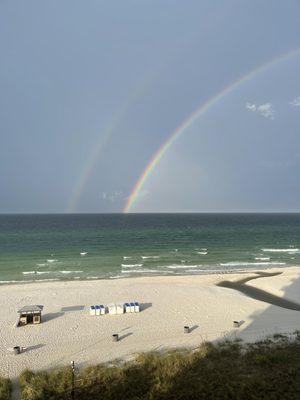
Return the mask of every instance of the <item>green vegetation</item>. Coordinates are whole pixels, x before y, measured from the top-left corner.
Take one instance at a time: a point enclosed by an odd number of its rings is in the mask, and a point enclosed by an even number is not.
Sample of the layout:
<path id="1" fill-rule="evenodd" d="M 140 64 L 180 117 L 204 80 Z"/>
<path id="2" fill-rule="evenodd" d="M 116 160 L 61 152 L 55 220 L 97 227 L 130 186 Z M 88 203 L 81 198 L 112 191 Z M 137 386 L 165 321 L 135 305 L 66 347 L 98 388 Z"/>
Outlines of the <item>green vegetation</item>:
<path id="1" fill-rule="evenodd" d="M 1 378 L 0 376 L 0 400 L 7 400 L 11 399 L 11 383 L 9 379 Z"/>
<path id="2" fill-rule="evenodd" d="M 183 350 L 170 351 L 163 353 L 148 353 L 140 354 L 134 362 L 119 364 L 91 366 L 76 372 L 76 389 L 75 398 L 82 400 L 155 400 L 218 399 L 222 400 L 247 399 L 299 399 L 300 389 L 300 336 L 297 332 L 291 341 L 289 337 L 280 335 L 259 343 L 245 345 L 237 341 L 233 342 L 225 342 L 215 345 L 206 343 L 202 345 L 195 351 Z M 70 366 L 48 372 L 24 372 L 20 379 L 23 400 L 66 400 L 71 399 L 71 386 L 72 372 Z"/>
<path id="3" fill-rule="evenodd" d="M 50 371 L 42 371 L 35 373 L 28 370 L 24 371 L 20 377 L 20 384 L 22 395 L 22 399 L 30 400 L 59 399 L 70 399 L 72 374 L 71 368 L 67 367 L 62 368 L 58 368 Z"/>

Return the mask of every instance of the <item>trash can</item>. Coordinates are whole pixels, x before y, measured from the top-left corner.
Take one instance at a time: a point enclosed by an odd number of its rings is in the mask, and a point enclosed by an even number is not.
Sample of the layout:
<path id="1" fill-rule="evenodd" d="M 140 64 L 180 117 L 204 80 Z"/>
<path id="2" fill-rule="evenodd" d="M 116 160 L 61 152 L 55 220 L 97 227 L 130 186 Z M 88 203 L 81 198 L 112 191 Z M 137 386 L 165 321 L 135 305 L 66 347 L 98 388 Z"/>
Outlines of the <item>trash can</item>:
<path id="1" fill-rule="evenodd" d="M 190 331 L 190 330 L 189 326 L 184 326 L 184 333 L 189 333 Z"/>
<path id="2" fill-rule="evenodd" d="M 21 353 L 21 351 L 20 346 L 14 346 L 13 351 L 14 351 L 14 355 L 15 353 L 16 355 Z"/>
<path id="3" fill-rule="evenodd" d="M 113 334 L 112 337 L 114 342 L 118 342 L 119 336 L 118 338 L 118 334 Z"/>
<path id="4" fill-rule="evenodd" d="M 239 321 L 233 321 L 233 327 L 235 328 L 239 328 L 240 324 Z"/>

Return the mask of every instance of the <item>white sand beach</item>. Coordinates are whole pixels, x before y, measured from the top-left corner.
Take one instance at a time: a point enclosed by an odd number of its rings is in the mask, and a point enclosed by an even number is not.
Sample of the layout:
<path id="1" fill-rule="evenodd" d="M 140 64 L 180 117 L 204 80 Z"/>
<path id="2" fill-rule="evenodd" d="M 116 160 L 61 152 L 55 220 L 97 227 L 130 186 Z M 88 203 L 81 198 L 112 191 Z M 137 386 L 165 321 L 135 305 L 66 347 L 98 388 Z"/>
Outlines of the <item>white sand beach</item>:
<path id="1" fill-rule="evenodd" d="M 4 376 L 15 377 L 26 368 L 35 369 L 45 369 L 67 364 L 74 360 L 77 366 L 123 358 L 128 359 L 137 352 L 185 346 L 197 347 L 202 341 L 239 337 L 249 341 L 261 339 L 266 335 L 278 332 L 292 332 L 300 328 L 300 312 L 272 305 L 249 297 L 235 290 L 215 286 L 220 282 L 225 280 L 235 281 L 248 276 L 256 276 L 254 271 L 242 273 L 183 276 L 169 276 L 130 278 L 115 280 L 52 282 L 6 285 L 0 287 L 1 304 L 0 355 L 0 375 Z M 266 270 L 266 272 L 281 272 L 280 275 L 256 279 L 247 283 L 248 285 L 291 300 L 300 304 L 300 266 L 291 268 Z M 122 302 L 136 300 L 141 303 L 141 312 L 133 314 L 90 316 L 88 307 L 93 304 L 107 304 L 113 302 Z M 17 311 L 21 306 L 42 303 L 44 307 L 42 324 L 15 328 L 14 324 L 18 317 Z M 21 355 L 14 355 L 9 349 L 17 345 L 27 348 Z M 115 343 L 111 340 L 114 333 L 119 333 L 121 341 Z M 233 320 L 241 321 L 241 326 L 237 329 L 233 328 Z M 185 324 L 192 328 L 189 334 L 182 332 Z"/>

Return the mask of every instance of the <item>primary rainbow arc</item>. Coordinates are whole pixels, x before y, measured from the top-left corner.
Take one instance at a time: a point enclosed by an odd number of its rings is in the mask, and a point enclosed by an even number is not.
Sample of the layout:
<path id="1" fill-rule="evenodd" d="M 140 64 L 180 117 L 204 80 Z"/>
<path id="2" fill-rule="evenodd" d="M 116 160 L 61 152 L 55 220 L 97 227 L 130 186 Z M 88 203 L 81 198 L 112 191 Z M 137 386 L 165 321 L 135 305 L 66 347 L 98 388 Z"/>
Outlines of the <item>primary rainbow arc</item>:
<path id="1" fill-rule="evenodd" d="M 263 72 L 272 66 L 288 58 L 300 53 L 300 49 L 298 46 L 297 48 L 282 54 L 253 69 L 243 76 L 225 87 L 220 91 L 203 103 L 196 109 L 175 129 L 152 157 L 135 184 L 126 202 L 123 213 L 127 213 L 131 211 L 132 208 L 139 198 L 144 185 L 162 158 L 178 138 L 201 116 L 225 96 L 234 90 L 242 84 L 248 81 L 258 74 Z"/>

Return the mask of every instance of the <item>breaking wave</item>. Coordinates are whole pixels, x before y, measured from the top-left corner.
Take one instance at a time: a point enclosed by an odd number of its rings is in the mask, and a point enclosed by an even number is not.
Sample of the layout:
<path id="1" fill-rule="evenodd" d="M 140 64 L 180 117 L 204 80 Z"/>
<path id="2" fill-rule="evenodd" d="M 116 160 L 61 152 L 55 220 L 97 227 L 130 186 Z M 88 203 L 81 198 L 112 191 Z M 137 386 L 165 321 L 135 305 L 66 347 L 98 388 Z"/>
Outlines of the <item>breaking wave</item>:
<path id="1" fill-rule="evenodd" d="M 203 265 L 168 265 L 170 266 L 166 266 L 166 268 L 171 269 L 187 269 L 198 268 L 202 266 Z"/>
<path id="2" fill-rule="evenodd" d="M 141 267 L 144 265 L 142 264 L 121 264 L 122 267 L 129 268 Z"/>
<path id="3" fill-rule="evenodd" d="M 297 248 L 284 248 L 280 249 L 270 248 L 266 248 L 262 249 L 262 251 L 267 252 L 289 253 L 295 253 L 299 252 L 299 249 Z"/>
<path id="4" fill-rule="evenodd" d="M 2 280 L 1 279 L 0 284 L 10 284 L 14 283 L 19 284 L 24 284 L 33 283 L 38 281 L 39 282 L 46 282 L 55 281 L 59 281 L 59 279 L 57 278 L 49 278 L 47 279 L 29 280 L 6 280 L 8 281 Z"/>
<path id="5" fill-rule="evenodd" d="M 83 271 L 81 270 L 64 270 L 62 271 L 58 271 L 59 273 L 64 274 L 68 274 L 79 273 L 83 273 Z"/>
<path id="6" fill-rule="evenodd" d="M 54 272 L 52 271 L 25 271 L 21 273 L 24 275 L 32 275 L 32 274 L 36 275 L 49 274 Z"/>
<path id="7" fill-rule="evenodd" d="M 123 271 L 123 269 L 121 272 L 126 274 L 127 273 L 155 273 L 159 273 L 163 272 L 160 270 L 154 269 L 156 270 L 152 269 L 136 269 L 134 270 Z"/>
<path id="8" fill-rule="evenodd" d="M 141 256 L 142 259 L 158 259 L 161 257 L 157 256 Z"/>
<path id="9" fill-rule="evenodd" d="M 238 266 L 268 266 L 272 265 L 277 266 L 282 265 L 286 265 L 286 263 L 282 262 L 240 262 L 236 261 L 238 262 L 233 262 L 221 263 L 218 265 L 223 266 L 233 266 L 231 267 Z"/>

